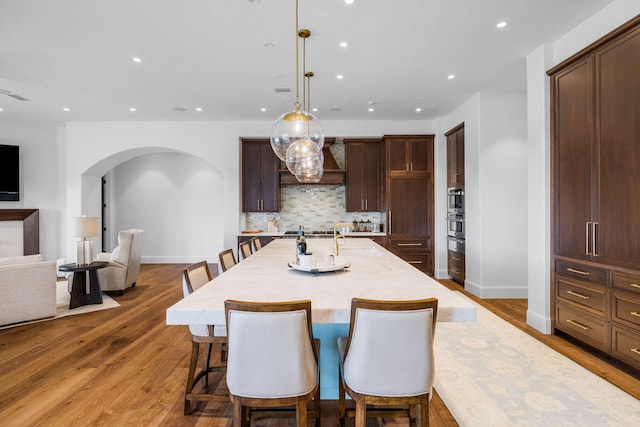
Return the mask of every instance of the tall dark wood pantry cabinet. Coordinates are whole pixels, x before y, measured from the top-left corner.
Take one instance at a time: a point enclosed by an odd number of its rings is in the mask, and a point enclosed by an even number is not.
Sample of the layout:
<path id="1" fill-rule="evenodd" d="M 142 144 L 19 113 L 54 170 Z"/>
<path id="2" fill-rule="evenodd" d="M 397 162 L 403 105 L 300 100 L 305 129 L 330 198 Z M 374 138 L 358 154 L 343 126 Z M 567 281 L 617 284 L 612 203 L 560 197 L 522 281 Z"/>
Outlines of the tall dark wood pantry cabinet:
<path id="1" fill-rule="evenodd" d="M 385 197 L 387 213 L 388 249 L 425 273 L 433 275 L 434 183 L 433 179 L 434 161 L 434 135 L 388 135 L 384 137 L 385 143 L 386 171 Z"/>
<path id="2" fill-rule="evenodd" d="M 382 210 L 382 173 L 383 169 L 382 158 L 382 144 L 379 138 L 361 139 L 345 139 L 346 175 L 346 188 L 345 192 L 346 204 L 346 212 L 378 212 Z"/>
<path id="3" fill-rule="evenodd" d="M 640 16 L 550 71 L 552 107 L 552 310 L 554 330 L 566 333 L 636 369 L 640 369 Z"/>

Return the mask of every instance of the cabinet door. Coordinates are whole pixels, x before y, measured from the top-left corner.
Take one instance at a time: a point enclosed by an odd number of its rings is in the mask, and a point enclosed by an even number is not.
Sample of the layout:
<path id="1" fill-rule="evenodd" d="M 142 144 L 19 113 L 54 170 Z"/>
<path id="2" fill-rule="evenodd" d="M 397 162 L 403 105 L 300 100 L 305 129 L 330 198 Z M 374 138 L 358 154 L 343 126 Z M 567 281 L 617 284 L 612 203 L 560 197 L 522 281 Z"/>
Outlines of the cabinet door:
<path id="1" fill-rule="evenodd" d="M 346 159 L 347 164 L 346 201 L 346 210 L 349 212 L 360 212 L 364 211 L 375 212 L 381 210 L 381 170 L 382 166 L 381 161 L 381 146 L 379 141 L 345 141 Z"/>
<path id="2" fill-rule="evenodd" d="M 247 212 L 254 211 L 260 211 L 262 197 L 261 178 L 261 158 L 262 144 L 243 142 L 242 149 L 242 163 L 243 211 Z"/>
<path id="3" fill-rule="evenodd" d="M 640 270 L 640 27 L 634 31 L 599 50 L 595 55 L 597 80 L 599 87 L 596 93 L 596 115 L 599 125 L 596 129 L 596 139 L 599 146 L 600 166 L 599 170 L 597 200 L 598 211 L 594 217 L 597 222 L 596 243 L 597 262 Z"/>
<path id="4" fill-rule="evenodd" d="M 278 170 L 279 164 L 279 160 L 272 150 L 268 140 L 244 140 L 242 146 L 242 194 L 243 206 L 242 208 L 244 212 L 272 212 L 279 211 L 280 193 Z"/>
<path id="5" fill-rule="evenodd" d="M 409 151 L 410 155 L 407 160 L 409 165 L 409 172 L 413 173 L 432 172 L 433 162 L 430 158 L 429 145 L 430 137 L 420 137 L 418 138 L 411 138 L 406 141 L 410 149 Z"/>
<path id="6" fill-rule="evenodd" d="M 592 57 L 588 57 L 570 68 L 555 75 L 553 80 L 554 100 L 554 121 L 555 127 L 553 161 L 554 191 L 553 198 L 555 254 L 565 256 L 590 260 L 589 250 L 586 246 L 590 241 L 588 224 L 592 219 L 592 179 L 594 143 L 593 104 L 594 106 L 593 81 L 593 64 Z"/>
<path id="7" fill-rule="evenodd" d="M 406 138 L 398 137 L 385 137 L 387 165 L 387 172 L 391 173 L 398 172 L 405 173 L 409 170 L 408 162 L 407 143 Z"/>
<path id="8" fill-rule="evenodd" d="M 455 165 L 456 173 L 454 177 L 455 186 L 464 186 L 465 184 L 464 152 L 464 127 L 456 133 L 456 145 L 455 143 L 456 151 L 456 167 Z"/>
<path id="9" fill-rule="evenodd" d="M 412 236 L 420 235 L 428 237 L 432 236 L 433 219 L 433 183 L 430 175 L 410 177 L 391 177 L 387 180 L 389 187 L 387 192 L 388 222 L 389 235 Z"/>
<path id="10" fill-rule="evenodd" d="M 274 154 L 270 143 L 261 144 L 261 159 L 260 161 L 262 186 L 261 184 L 262 194 L 262 201 L 261 210 L 267 212 L 275 212 L 280 210 L 280 198 L 279 167 L 279 158 Z"/>

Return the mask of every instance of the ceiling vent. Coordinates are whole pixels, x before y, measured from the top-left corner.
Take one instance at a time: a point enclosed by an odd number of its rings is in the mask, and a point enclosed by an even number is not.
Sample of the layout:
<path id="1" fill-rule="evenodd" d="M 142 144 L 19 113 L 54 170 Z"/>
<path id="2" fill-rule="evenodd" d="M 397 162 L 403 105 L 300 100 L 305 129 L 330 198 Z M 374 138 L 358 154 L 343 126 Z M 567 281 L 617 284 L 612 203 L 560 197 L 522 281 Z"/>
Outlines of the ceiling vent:
<path id="1" fill-rule="evenodd" d="M 292 89 L 290 88 L 275 88 L 275 92 L 278 93 L 288 93 L 292 92 Z"/>

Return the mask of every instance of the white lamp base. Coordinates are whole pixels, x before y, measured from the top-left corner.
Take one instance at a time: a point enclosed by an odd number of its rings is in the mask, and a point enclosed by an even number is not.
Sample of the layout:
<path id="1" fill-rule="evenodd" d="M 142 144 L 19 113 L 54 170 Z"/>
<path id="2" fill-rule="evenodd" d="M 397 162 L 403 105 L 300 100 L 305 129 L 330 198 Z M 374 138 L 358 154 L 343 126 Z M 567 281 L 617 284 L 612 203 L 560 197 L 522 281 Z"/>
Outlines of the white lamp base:
<path id="1" fill-rule="evenodd" d="M 92 263 L 93 257 L 93 241 L 84 239 L 77 242 L 77 265 L 87 265 Z"/>

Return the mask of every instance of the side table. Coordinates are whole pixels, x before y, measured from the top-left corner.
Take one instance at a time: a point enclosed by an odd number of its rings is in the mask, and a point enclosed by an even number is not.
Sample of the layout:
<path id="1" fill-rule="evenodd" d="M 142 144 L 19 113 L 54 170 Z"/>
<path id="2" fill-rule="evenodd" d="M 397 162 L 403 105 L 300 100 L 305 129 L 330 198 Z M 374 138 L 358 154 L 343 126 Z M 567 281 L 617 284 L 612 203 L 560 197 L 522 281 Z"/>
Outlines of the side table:
<path id="1" fill-rule="evenodd" d="M 101 304 L 103 303 L 97 270 L 105 267 L 109 264 L 106 262 L 99 261 L 84 265 L 79 265 L 74 263 L 61 265 L 58 269 L 64 272 L 74 272 L 70 297 L 69 310 L 81 306 L 91 304 Z M 89 293 L 86 292 L 86 281 L 87 271 L 89 275 Z"/>

